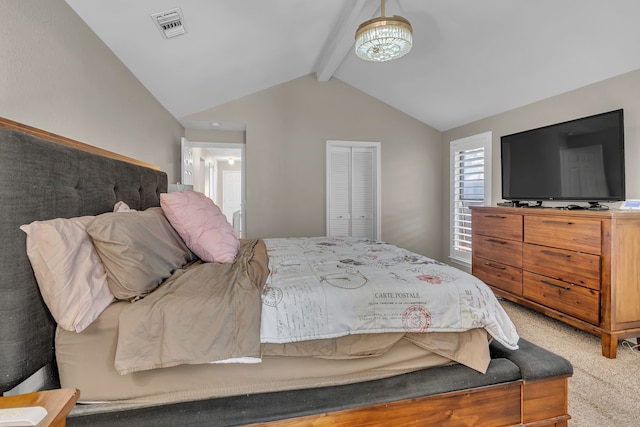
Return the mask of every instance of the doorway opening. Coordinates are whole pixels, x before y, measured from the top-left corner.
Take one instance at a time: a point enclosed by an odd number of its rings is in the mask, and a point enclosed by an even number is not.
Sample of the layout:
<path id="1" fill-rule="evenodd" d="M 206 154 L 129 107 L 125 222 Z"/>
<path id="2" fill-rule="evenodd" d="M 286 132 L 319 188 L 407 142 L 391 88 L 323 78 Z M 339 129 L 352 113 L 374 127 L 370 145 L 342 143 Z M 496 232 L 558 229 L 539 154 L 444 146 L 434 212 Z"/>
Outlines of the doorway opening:
<path id="1" fill-rule="evenodd" d="M 245 144 L 231 143 L 192 142 L 183 137 L 182 142 L 182 184 L 193 186 L 193 190 L 201 192 L 213 200 L 226 217 L 228 222 L 233 226 L 235 232 L 238 237 L 246 236 L 245 199 L 246 190 L 245 151 Z"/>

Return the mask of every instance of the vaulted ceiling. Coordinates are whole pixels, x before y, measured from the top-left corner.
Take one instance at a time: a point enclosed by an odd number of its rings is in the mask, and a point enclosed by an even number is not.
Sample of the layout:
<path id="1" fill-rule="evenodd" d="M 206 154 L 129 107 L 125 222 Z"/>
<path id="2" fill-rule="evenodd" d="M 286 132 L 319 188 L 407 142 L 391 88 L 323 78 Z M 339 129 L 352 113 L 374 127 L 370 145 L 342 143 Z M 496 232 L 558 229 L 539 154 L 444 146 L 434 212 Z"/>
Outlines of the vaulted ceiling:
<path id="1" fill-rule="evenodd" d="M 321 81 L 336 78 L 437 129 L 442 131 L 640 68 L 640 0 L 386 0 L 386 16 L 399 15 L 409 20 L 414 28 L 412 52 L 399 60 L 382 63 L 371 63 L 358 59 L 353 52 L 355 31 L 360 23 L 380 15 L 380 0 L 65 0 L 169 112 L 179 119 L 311 73 Z M 181 9 L 186 34 L 168 39 L 162 36 L 150 15 L 175 8 Z"/>

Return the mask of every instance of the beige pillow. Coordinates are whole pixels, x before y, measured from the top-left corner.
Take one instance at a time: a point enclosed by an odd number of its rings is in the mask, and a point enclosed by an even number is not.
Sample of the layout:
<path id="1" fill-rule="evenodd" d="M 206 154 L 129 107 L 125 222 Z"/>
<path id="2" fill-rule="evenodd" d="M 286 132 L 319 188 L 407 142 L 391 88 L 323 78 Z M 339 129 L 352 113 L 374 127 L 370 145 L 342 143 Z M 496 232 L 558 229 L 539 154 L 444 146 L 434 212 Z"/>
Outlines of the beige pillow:
<path id="1" fill-rule="evenodd" d="M 125 212 L 136 211 L 135 209 L 131 209 L 127 203 L 123 201 L 118 201 L 114 206 L 113 212 Z"/>
<path id="2" fill-rule="evenodd" d="M 115 298 L 108 288 L 106 273 L 86 230 L 87 225 L 94 219 L 91 215 L 77 218 L 65 219 L 61 218 L 45 221 L 36 221 L 20 227 L 27 235 L 27 254 L 31 264 L 44 301 L 58 325 L 66 330 L 80 332 L 90 325 Z"/>
<path id="3" fill-rule="evenodd" d="M 175 270 L 193 260 L 194 256 L 164 215 L 160 207 L 145 210 L 102 214 L 96 217 L 87 229 L 106 271 L 108 286 L 117 299 L 126 300 L 134 300 L 144 296 L 153 290 Z"/>

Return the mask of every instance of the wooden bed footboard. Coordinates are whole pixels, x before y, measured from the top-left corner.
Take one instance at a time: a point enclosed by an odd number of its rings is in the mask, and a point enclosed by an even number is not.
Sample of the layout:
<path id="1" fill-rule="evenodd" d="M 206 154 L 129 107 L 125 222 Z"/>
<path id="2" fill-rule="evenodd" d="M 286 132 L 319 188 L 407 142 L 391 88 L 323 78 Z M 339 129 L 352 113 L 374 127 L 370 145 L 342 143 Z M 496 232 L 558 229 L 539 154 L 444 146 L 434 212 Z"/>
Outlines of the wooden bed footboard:
<path id="1" fill-rule="evenodd" d="M 312 426 L 317 427 L 386 426 L 392 423 L 394 427 L 415 426 L 483 426 L 490 427 L 509 426 L 566 427 L 570 418 L 568 411 L 568 377 L 564 376 L 528 382 L 524 381 L 516 381 L 503 384 L 381 404 L 333 412 L 249 425 L 253 427 L 275 427 Z"/>

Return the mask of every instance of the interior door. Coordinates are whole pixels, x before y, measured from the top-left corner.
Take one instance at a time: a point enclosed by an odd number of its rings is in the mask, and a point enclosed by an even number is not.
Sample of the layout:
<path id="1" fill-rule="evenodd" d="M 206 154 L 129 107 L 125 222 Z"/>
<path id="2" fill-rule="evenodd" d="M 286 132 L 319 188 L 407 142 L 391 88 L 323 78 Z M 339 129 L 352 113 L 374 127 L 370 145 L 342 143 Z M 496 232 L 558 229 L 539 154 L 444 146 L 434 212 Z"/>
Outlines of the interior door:
<path id="1" fill-rule="evenodd" d="M 347 236 L 362 237 L 375 240 L 380 238 L 380 197 L 379 178 L 380 174 L 379 143 L 372 143 L 341 141 L 327 141 L 327 236 Z"/>
<path id="2" fill-rule="evenodd" d="M 329 194 L 328 201 L 328 225 L 327 236 L 351 236 L 351 149 L 348 147 L 334 147 L 329 154 L 328 170 L 327 172 L 329 184 L 328 187 Z"/>
<path id="3" fill-rule="evenodd" d="M 193 176 L 194 172 L 193 161 L 194 161 L 193 148 L 194 147 L 185 137 L 181 137 L 181 174 L 182 180 L 181 184 L 188 185 L 193 185 Z"/>
<path id="4" fill-rule="evenodd" d="M 197 191 L 201 191 L 212 199 L 226 215 L 230 223 L 235 218 L 234 228 L 239 234 L 241 230 L 243 236 L 247 236 L 246 217 L 246 164 L 244 160 L 246 156 L 246 145 L 241 143 L 194 142 L 182 137 L 181 142 L 181 170 L 182 184 L 189 185 L 204 183 L 201 187 L 193 187 Z M 228 185 L 224 181 L 223 174 L 227 168 L 227 164 L 231 165 L 232 158 L 236 168 L 240 168 L 234 177 L 226 180 L 234 187 L 230 190 L 223 188 Z M 206 165 L 194 165 L 195 159 L 206 158 Z M 224 200 L 231 194 L 229 201 Z"/>
<path id="5" fill-rule="evenodd" d="M 222 204 L 223 208 L 222 210 L 229 222 L 233 224 L 234 213 L 241 210 L 242 203 L 241 186 L 241 171 L 227 171 L 223 171 L 223 200 Z"/>
<path id="6" fill-rule="evenodd" d="M 374 170 L 374 152 L 372 148 L 368 147 L 353 147 L 351 153 L 352 157 L 351 212 L 351 235 L 357 237 L 363 237 L 371 239 L 376 239 L 376 234 L 374 229 L 375 201 L 374 185 L 375 179 Z"/>

